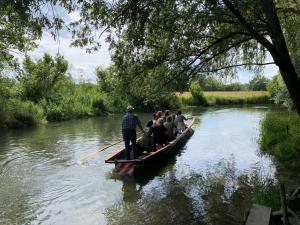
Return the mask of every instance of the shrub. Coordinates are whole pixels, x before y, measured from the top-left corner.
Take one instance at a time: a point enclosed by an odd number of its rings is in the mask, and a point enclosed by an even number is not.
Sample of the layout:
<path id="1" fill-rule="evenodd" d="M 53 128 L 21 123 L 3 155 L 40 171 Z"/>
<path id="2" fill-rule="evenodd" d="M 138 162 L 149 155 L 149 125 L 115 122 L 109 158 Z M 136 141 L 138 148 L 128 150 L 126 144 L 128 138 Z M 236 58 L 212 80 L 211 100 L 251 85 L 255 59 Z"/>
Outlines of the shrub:
<path id="1" fill-rule="evenodd" d="M 195 105 L 206 105 L 207 103 L 207 102 L 203 94 L 202 90 L 200 86 L 197 82 L 192 82 L 190 86 L 189 91 L 191 92 L 192 98 L 192 104 Z"/>
<path id="2" fill-rule="evenodd" d="M 0 128 L 2 128 L 6 126 L 6 123 L 8 119 L 8 115 L 7 102 L 6 103 L 5 99 L 0 97 Z"/>
<path id="3" fill-rule="evenodd" d="M 8 106 L 9 116 L 7 123 L 7 126 L 10 127 L 14 128 L 22 126 L 36 126 L 39 124 L 43 123 L 45 120 L 44 114 L 44 110 L 39 106 L 29 101 L 21 101 L 17 99 L 13 99 L 8 102 Z"/>
<path id="4" fill-rule="evenodd" d="M 92 105 L 92 106 L 96 115 L 100 115 L 104 113 L 106 111 L 106 107 L 103 99 L 101 98 L 100 98 L 93 100 Z"/>
<path id="5" fill-rule="evenodd" d="M 288 91 L 280 74 L 274 76 L 270 82 L 267 87 L 269 93 L 272 101 L 276 104 L 281 105 L 288 108 L 288 109 L 292 109 L 293 107 L 293 103 L 289 95 Z"/>
<path id="6" fill-rule="evenodd" d="M 261 124 L 261 135 L 260 142 L 262 151 L 269 154 L 273 155 L 278 162 L 284 166 L 288 168 L 294 169 L 298 169 L 300 165 L 300 118 L 295 114 L 288 115 L 284 114 L 276 113 L 268 113 L 264 119 Z"/>

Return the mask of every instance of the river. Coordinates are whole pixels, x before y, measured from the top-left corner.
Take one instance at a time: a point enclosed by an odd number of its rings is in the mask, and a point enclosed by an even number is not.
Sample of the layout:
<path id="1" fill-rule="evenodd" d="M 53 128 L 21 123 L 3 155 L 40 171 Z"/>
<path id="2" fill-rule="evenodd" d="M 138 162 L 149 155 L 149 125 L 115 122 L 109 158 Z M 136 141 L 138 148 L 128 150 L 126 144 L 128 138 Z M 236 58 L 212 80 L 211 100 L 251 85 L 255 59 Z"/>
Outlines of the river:
<path id="1" fill-rule="evenodd" d="M 0 133 L 0 224 L 102 224 L 227 224 L 238 224 L 252 201 L 251 190 L 251 182 L 259 182 L 264 179 L 273 180 L 276 172 L 276 168 L 269 157 L 260 154 L 258 141 L 260 129 L 260 121 L 270 109 L 263 107 L 252 107 L 250 108 L 210 108 L 206 109 L 190 108 L 183 112 L 197 118 L 194 127 L 194 134 L 180 151 L 165 164 L 157 168 L 151 168 L 143 175 L 135 178 L 119 179 L 112 175 L 114 165 L 104 164 L 104 159 L 117 148 L 122 147 L 122 143 L 98 154 L 89 160 L 81 164 L 76 163 L 79 158 L 120 139 L 120 122 L 122 115 L 94 118 L 56 123 L 52 123 L 33 129 L 10 130 Z M 141 119 L 144 123 L 151 118 L 151 114 L 139 114 Z"/>

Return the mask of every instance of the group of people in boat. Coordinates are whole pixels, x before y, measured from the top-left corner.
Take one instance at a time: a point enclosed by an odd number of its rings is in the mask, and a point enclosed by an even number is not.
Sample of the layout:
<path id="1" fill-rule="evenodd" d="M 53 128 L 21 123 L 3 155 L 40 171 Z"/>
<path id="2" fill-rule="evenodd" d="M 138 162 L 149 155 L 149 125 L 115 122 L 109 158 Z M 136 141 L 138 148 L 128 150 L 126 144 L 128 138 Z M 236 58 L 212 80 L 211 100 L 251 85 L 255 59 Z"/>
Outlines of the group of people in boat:
<path id="1" fill-rule="evenodd" d="M 134 107 L 128 105 L 126 114 L 123 118 L 122 123 L 122 132 L 126 150 L 125 151 L 125 155 L 126 159 L 131 159 L 130 154 L 132 148 L 135 160 L 141 153 L 145 151 L 149 152 L 154 151 L 162 147 L 172 140 L 176 138 L 177 134 L 182 132 L 186 127 L 184 121 L 188 119 L 179 111 L 178 111 L 176 115 L 172 115 L 169 110 L 166 110 L 163 115 L 162 111 L 158 111 L 153 114 L 153 120 L 148 121 L 144 130 L 139 119 L 137 115 L 133 114 Z M 136 143 L 136 129 L 137 125 L 143 133 L 143 136 Z"/>

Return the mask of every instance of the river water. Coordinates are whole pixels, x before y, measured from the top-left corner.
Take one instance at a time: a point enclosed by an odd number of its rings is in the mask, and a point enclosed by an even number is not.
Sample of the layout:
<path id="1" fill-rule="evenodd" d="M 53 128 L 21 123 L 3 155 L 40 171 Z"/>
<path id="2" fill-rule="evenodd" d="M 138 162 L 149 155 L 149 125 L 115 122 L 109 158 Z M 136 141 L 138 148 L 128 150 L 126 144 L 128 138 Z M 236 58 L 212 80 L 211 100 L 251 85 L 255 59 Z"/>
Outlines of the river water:
<path id="1" fill-rule="evenodd" d="M 77 163 L 77 159 L 120 139 L 120 122 L 122 115 L 87 119 L 57 123 L 52 123 L 33 129 L 10 130 L 0 133 L 0 224 L 145 224 L 239 224 L 246 208 L 250 205 L 253 198 L 251 190 L 251 182 L 259 182 L 265 179 L 272 180 L 276 171 L 271 159 L 260 154 L 258 141 L 260 129 L 260 122 L 269 109 L 262 107 L 252 107 L 250 108 L 210 108 L 205 110 L 198 108 L 190 108 L 183 112 L 197 118 L 194 128 L 194 134 L 183 148 L 166 163 L 158 168 L 149 168 L 144 175 L 133 178 L 120 179 L 112 175 L 113 165 L 104 163 L 104 159 L 117 148 L 122 147 L 122 143 L 98 154 L 89 160 L 81 164 Z M 151 114 L 138 114 L 144 123 L 151 118 Z"/>

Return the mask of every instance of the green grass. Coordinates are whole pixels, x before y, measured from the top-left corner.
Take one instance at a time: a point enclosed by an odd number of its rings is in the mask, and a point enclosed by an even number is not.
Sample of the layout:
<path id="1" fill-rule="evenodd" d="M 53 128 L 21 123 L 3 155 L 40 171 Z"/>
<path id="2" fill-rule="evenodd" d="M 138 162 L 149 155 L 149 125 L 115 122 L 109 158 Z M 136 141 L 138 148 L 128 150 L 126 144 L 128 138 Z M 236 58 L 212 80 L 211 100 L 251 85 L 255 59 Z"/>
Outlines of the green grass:
<path id="1" fill-rule="evenodd" d="M 5 128 L 30 127 L 36 126 L 46 121 L 44 111 L 42 107 L 30 101 L 22 101 L 18 99 L 14 99 L 4 100 L 0 98 L 0 126 L 1 128 Z"/>
<path id="2" fill-rule="evenodd" d="M 203 92 L 203 93 L 207 103 L 203 105 L 211 106 L 216 105 L 233 105 L 254 104 L 265 104 L 269 103 L 269 97 L 268 92 L 264 91 L 213 91 L 211 92 Z M 184 92 L 182 93 L 176 93 L 177 97 L 179 98 L 183 105 L 193 105 L 193 103 L 192 96 L 190 92 Z"/>
<path id="3" fill-rule="evenodd" d="M 261 137 L 260 142 L 262 151 L 269 154 L 274 156 L 277 162 L 286 168 L 294 170 L 299 170 L 300 164 L 300 118 L 297 114 L 277 113 L 268 113 L 264 119 L 261 124 Z"/>

